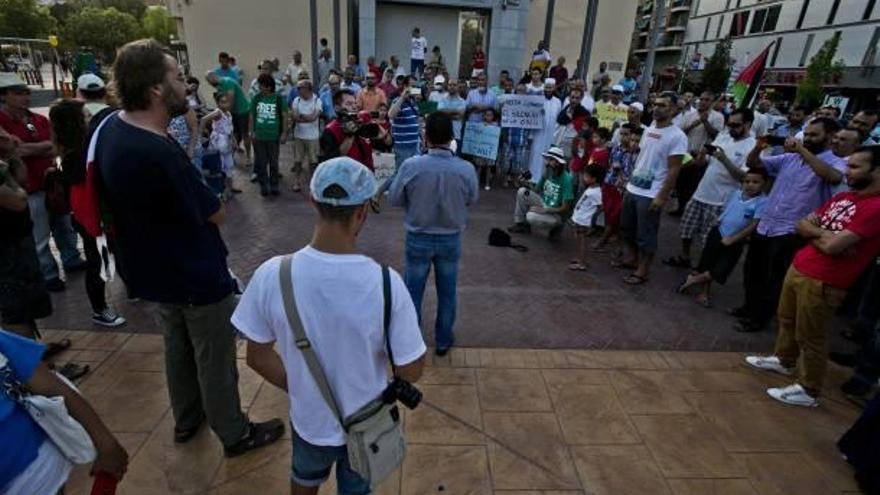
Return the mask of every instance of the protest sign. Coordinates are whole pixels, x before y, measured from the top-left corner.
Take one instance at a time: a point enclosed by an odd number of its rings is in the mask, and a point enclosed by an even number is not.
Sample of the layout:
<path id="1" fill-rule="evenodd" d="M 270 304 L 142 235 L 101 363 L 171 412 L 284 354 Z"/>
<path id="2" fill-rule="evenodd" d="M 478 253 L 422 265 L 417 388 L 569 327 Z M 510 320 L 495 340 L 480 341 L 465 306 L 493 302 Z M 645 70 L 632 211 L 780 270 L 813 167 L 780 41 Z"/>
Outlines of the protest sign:
<path id="1" fill-rule="evenodd" d="M 837 107 L 840 111 L 842 116 L 846 111 L 848 105 L 849 99 L 848 97 L 826 95 L 826 96 L 823 102 L 823 106 L 832 106 Z"/>
<path id="2" fill-rule="evenodd" d="M 542 129 L 544 125 L 543 107 L 545 100 L 543 96 L 521 95 L 504 95 L 500 100 L 502 107 L 502 112 L 501 127 L 510 128 L 538 129 Z"/>
<path id="3" fill-rule="evenodd" d="M 466 123 L 462 146 L 462 153 L 492 160 L 496 159 L 497 155 L 501 130 L 498 126 L 472 122 Z"/>
<path id="4" fill-rule="evenodd" d="M 626 122 L 628 118 L 627 115 L 627 108 L 619 108 L 616 106 L 609 104 L 598 103 L 595 105 L 596 115 L 600 127 L 604 127 L 610 130 L 613 129 L 615 122 Z"/>

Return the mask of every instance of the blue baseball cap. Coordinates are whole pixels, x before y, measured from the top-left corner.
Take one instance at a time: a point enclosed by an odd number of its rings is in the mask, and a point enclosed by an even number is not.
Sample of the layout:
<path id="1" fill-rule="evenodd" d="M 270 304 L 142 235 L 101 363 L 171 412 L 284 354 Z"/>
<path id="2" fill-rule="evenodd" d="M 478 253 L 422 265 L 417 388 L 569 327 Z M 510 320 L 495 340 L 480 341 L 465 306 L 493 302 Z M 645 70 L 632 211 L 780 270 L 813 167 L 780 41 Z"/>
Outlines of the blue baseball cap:
<path id="1" fill-rule="evenodd" d="M 336 157 L 323 162 L 317 167 L 310 184 L 312 198 L 317 202 L 334 206 L 355 206 L 364 204 L 368 201 L 377 193 L 378 185 L 372 172 L 364 165 L 349 157 Z M 327 195 L 327 189 L 334 185 L 338 186 L 344 194 L 333 194 Z"/>

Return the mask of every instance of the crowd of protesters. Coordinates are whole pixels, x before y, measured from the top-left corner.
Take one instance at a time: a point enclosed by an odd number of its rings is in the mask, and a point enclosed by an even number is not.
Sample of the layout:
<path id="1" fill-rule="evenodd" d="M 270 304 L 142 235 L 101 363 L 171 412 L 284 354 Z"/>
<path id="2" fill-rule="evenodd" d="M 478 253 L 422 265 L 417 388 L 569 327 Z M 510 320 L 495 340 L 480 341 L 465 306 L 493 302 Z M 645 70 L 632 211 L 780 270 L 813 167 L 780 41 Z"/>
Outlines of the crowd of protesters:
<path id="1" fill-rule="evenodd" d="M 660 261 L 683 270 L 678 291 L 711 308 L 713 284 L 725 283 L 743 258 L 744 304 L 728 311 L 738 332 L 763 332 L 775 316 L 779 330 L 772 355 L 746 357 L 748 365 L 794 377 L 792 385 L 767 389 L 772 398 L 798 406 L 817 406 L 829 355 L 829 322 L 849 294 L 860 301 L 850 337 L 862 345 L 857 356 L 831 353 L 831 358 L 856 370 L 841 388 L 855 400 L 867 401 L 880 378 L 880 342 L 877 305 L 880 252 L 880 129 L 875 109 L 844 116 L 834 106 L 780 108 L 761 94 L 754 110 L 712 92 L 651 92 L 643 102 L 633 70 L 614 83 L 603 61 L 594 77 L 569 73 L 563 56 L 555 64 L 544 41 L 520 75 L 503 71 L 491 82 L 486 53 L 478 45 L 466 74 L 455 75 L 417 27 L 412 32 L 409 71 L 393 56 L 381 63 L 371 56 L 363 66 L 353 54 L 340 67 L 324 39 L 313 75 L 297 50 L 287 66 L 267 57 L 249 85 L 229 53 L 219 53 L 218 66 L 203 76 L 214 94 L 203 100 L 198 77 L 185 77 L 172 57 L 155 41 L 132 42 L 121 49 L 113 66 L 112 100 L 102 79 L 87 73 L 78 80 L 78 98 L 55 102 L 47 118 L 29 110 L 29 88 L 14 76 L 0 73 L 0 317 L 0 353 L 17 381 L 70 398 L 71 392 L 40 362 L 72 345 L 69 340 L 41 345 L 36 320 L 52 313 L 50 291 L 65 291 L 64 275 L 82 269 L 95 323 L 113 328 L 126 322 L 107 302 L 104 288 L 114 261 L 130 298 L 159 302 L 176 443 L 188 442 L 206 422 L 232 457 L 274 442 L 285 433 L 282 421 L 251 422 L 239 403 L 234 330 L 248 339 L 247 363 L 271 383 L 290 392 L 294 435 L 293 485 L 309 493 L 324 481 L 336 461 L 340 489 L 370 490 L 347 463 L 343 430 L 331 413 L 351 415 L 387 386 L 383 327 L 395 380 L 418 381 L 426 350 L 419 331 L 424 290 L 432 266 L 437 286 L 436 355 L 445 355 L 455 343 L 456 287 L 462 233 L 481 189 L 510 190 L 514 235 L 542 234 L 555 243 L 570 229 L 578 245 L 567 269 L 585 273 L 606 252 L 627 285 L 649 284 L 663 216 L 679 216 L 680 249 Z M 225 202 L 245 189 L 233 182 L 236 169 L 247 170 L 262 196 L 280 196 L 283 173 L 293 193 L 307 192 L 318 218 L 312 244 L 288 257 L 272 258 L 257 270 L 243 295 L 226 262 L 227 251 L 218 227 L 225 218 Z M 378 208 L 385 193 L 393 206 L 405 208 L 406 266 L 403 277 L 358 253 L 354 244 L 370 208 Z M 70 465 L 37 432 L 30 433 L 26 460 L 0 457 L 0 484 L 27 494 L 35 486 L 61 487 Z M 84 401 L 73 398 L 69 409 L 96 441 L 99 467 L 117 477 L 124 475 L 127 455 Z M 502 125 L 505 104 L 529 96 L 540 103 L 542 123 L 530 129 Z M 467 134 L 477 126 L 499 127 L 494 158 L 466 153 Z M 311 346 L 320 358 L 327 383 L 318 387 L 306 377 L 316 371 L 302 360 Z M 326 332 L 364 327 L 370 332 L 346 344 Z M 293 159 L 289 171 L 281 168 L 281 147 L 290 141 Z M 72 363 L 58 371 L 74 380 L 89 370 Z M 8 406 L 0 395 L 0 429 L 21 427 L 3 415 Z M 372 308 L 366 313 L 350 311 L 351 300 Z M 335 390 L 337 403 L 329 404 L 321 386 Z M 46 468 L 66 474 L 37 480 Z M 377 180 L 380 167 L 392 167 L 384 182 Z M 49 249 L 50 237 L 59 250 L 61 265 Z M 360 389 L 349 385 L 356 378 L 366 380 Z M 304 414 L 303 403 L 322 414 Z M 308 338 L 297 337 L 298 320 Z"/>

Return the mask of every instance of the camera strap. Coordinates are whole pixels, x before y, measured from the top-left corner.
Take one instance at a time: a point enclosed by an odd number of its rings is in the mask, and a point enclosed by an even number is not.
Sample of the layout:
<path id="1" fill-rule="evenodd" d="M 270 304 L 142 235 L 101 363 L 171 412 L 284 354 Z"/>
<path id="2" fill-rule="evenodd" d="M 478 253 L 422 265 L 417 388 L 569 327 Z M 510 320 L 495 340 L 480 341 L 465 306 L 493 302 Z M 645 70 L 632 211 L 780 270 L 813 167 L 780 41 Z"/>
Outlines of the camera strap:
<path id="1" fill-rule="evenodd" d="M 292 255 L 285 255 L 282 259 L 279 270 L 279 275 L 283 304 L 288 323 L 292 331 L 295 340 L 295 344 L 302 354 L 308 369 L 328 406 L 343 426 L 345 423 L 341 411 L 334 397 L 325 373 L 309 340 L 305 333 L 295 300 L 292 276 Z M 393 371 L 394 365 L 389 336 L 391 304 L 390 275 L 387 265 L 382 265 L 384 312 L 384 331 L 386 343 L 386 349 Z"/>

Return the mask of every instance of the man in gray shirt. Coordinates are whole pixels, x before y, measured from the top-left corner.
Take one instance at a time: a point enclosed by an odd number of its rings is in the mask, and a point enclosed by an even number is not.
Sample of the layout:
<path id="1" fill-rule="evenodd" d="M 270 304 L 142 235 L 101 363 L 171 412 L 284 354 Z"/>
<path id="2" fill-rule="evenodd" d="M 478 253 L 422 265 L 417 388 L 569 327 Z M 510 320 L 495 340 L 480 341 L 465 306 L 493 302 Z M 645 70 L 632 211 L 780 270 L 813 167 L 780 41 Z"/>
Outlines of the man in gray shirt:
<path id="1" fill-rule="evenodd" d="M 405 283 L 411 295 L 421 322 L 421 305 L 427 279 L 432 263 L 434 267 L 438 306 L 435 327 L 436 354 L 443 357 L 454 343 L 453 327 L 456 311 L 456 291 L 458 264 L 461 250 L 461 233 L 467 224 L 467 208 L 478 200 L 478 180 L 473 165 L 455 156 L 450 147 L 453 137 L 452 121 L 446 113 L 436 112 L 427 117 L 425 130 L 428 153 L 407 159 L 401 166 L 390 186 L 391 205 L 405 207 L 406 253 Z"/>

